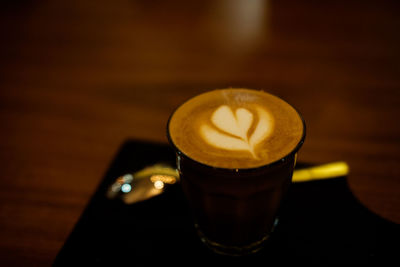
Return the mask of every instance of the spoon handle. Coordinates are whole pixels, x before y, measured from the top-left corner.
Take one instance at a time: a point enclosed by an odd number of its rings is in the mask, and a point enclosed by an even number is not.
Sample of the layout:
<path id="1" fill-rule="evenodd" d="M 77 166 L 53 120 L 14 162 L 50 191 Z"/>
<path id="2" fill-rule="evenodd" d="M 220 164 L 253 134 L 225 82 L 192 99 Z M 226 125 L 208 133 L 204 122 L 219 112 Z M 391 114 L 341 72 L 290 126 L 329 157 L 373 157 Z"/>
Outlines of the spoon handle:
<path id="1" fill-rule="evenodd" d="M 305 182 L 309 181 L 326 179 L 338 177 L 345 176 L 349 173 L 349 165 L 345 162 L 341 161 L 339 162 L 335 162 L 316 166 L 297 170 L 294 171 L 292 181 L 296 183 L 297 182 Z"/>

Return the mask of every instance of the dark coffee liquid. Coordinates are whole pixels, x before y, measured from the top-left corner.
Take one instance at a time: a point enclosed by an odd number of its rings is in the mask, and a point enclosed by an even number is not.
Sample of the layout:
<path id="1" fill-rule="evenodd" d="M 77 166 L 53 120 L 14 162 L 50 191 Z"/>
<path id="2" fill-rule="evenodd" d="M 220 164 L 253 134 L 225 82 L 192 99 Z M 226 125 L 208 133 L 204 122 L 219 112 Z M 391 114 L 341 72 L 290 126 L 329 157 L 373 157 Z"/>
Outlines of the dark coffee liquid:
<path id="1" fill-rule="evenodd" d="M 184 157 L 180 157 L 180 170 L 182 177 L 182 185 L 193 211 L 194 217 L 202 234 L 210 240 L 228 247 L 240 247 L 261 242 L 269 236 L 279 209 L 281 201 L 286 193 L 290 183 L 295 159 L 294 155 L 275 165 L 248 171 L 228 171 L 221 169 L 215 169 L 204 166 Z"/>

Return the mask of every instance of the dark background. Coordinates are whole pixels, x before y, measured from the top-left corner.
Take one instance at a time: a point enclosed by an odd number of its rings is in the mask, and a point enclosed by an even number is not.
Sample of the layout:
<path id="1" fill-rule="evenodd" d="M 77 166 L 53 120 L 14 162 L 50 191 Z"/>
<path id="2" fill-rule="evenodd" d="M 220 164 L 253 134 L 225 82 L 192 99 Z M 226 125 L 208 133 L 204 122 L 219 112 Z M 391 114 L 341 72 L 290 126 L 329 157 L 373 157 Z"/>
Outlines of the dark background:
<path id="1" fill-rule="evenodd" d="M 299 109 L 307 122 L 307 137 L 298 161 L 318 164 L 338 160 L 347 161 L 352 171 L 347 179 L 348 185 L 357 199 L 373 212 L 391 221 L 400 223 L 400 127 L 398 120 L 400 113 L 400 7 L 398 1 L 250 1 L 242 0 L 200 1 L 147 1 L 143 0 L 93 1 L 9 1 L 0 3 L 0 261 L 6 265 L 48 265 L 52 263 L 104 174 L 120 145 L 128 138 L 166 143 L 165 126 L 169 115 L 181 102 L 194 95 L 214 88 L 233 87 L 247 87 L 266 90 L 285 99 Z"/>

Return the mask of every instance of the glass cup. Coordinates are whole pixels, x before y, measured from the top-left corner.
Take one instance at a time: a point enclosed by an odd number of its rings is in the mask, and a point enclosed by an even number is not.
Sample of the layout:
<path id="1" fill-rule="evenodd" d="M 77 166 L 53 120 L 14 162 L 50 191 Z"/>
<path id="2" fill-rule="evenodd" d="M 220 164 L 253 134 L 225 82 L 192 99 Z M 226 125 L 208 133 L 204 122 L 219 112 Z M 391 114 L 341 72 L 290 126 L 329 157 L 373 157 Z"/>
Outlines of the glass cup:
<path id="1" fill-rule="evenodd" d="M 236 256 L 244 255 L 256 252 L 261 249 L 264 243 L 269 237 L 278 222 L 278 214 L 282 201 L 287 193 L 291 180 L 296 161 L 297 153 L 304 141 L 305 135 L 305 124 L 303 118 L 303 134 L 298 144 L 289 154 L 278 160 L 269 164 L 254 168 L 234 169 L 214 167 L 199 162 L 184 154 L 173 142 L 169 130 L 169 122 L 174 114 L 172 114 L 168 123 L 167 136 L 170 143 L 175 148 L 177 167 L 180 175 L 182 187 L 193 216 L 195 227 L 202 242 L 214 251 L 220 254 Z"/>

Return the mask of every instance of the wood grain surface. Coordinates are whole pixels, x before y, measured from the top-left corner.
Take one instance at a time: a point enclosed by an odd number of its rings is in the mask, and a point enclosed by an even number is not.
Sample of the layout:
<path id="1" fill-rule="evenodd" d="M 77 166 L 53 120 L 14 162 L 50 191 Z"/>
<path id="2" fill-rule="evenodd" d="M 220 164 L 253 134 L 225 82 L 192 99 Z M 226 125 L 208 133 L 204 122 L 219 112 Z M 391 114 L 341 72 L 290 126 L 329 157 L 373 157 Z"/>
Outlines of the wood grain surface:
<path id="1" fill-rule="evenodd" d="M 400 61 L 400 6 L 398 1 L 250 1 L 231 0 L 211 1 L 142 1 L 138 0 L 98 1 L 9 1 L 0 3 L 0 263 L 5 266 L 42 266 L 50 265 L 91 197 L 119 146 L 127 139 L 134 139 L 166 142 L 165 129 L 167 119 L 176 106 L 191 96 L 214 88 L 243 87 L 262 89 L 282 97 L 299 109 L 307 122 L 307 138 L 299 156 L 299 161 L 319 164 L 339 160 L 347 161 L 352 169 L 347 181 L 355 196 L 372 211 L 389 220 L 400 223 Z"/>

